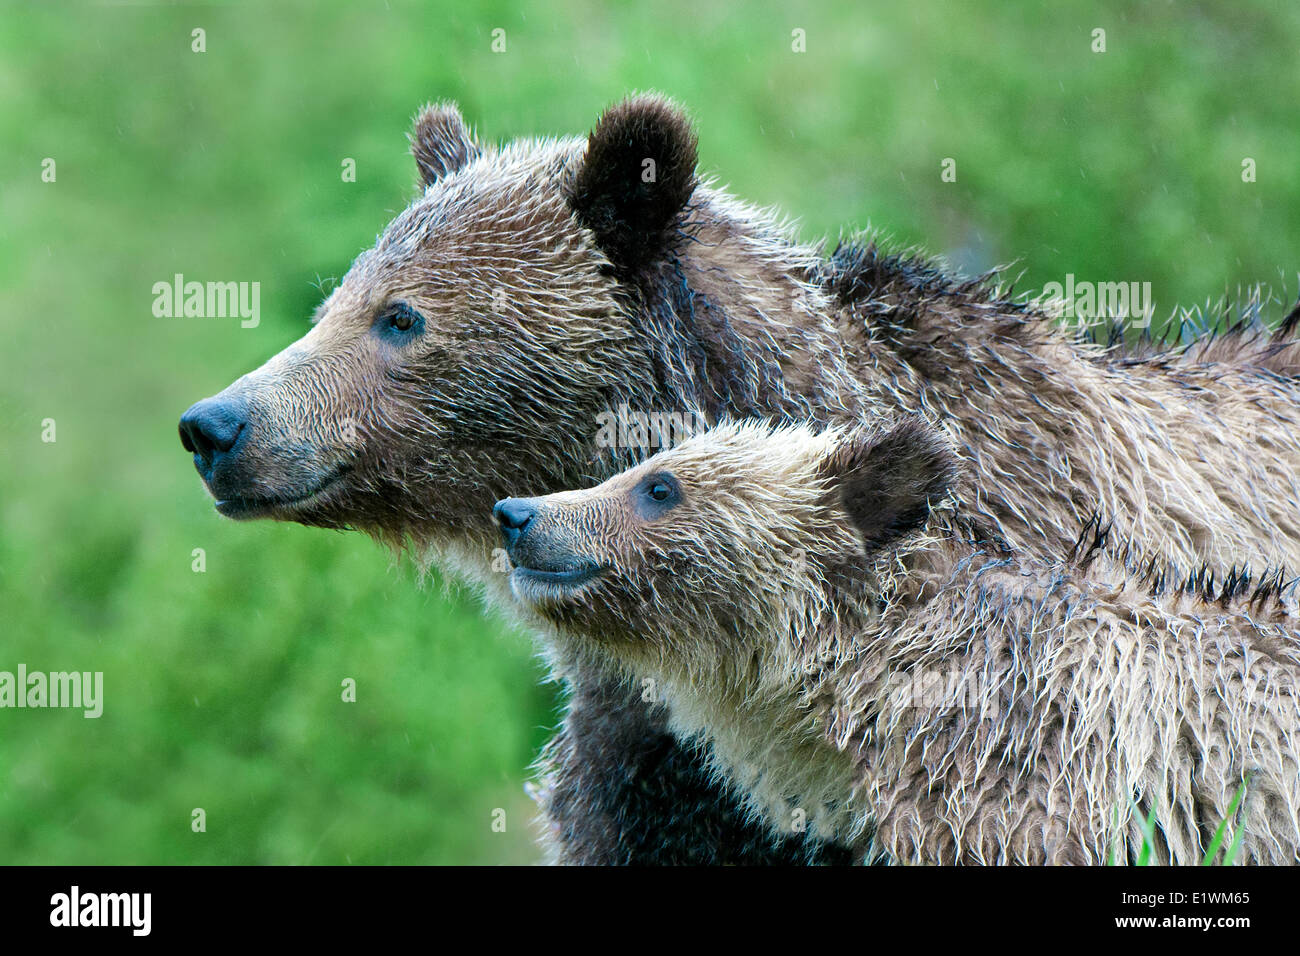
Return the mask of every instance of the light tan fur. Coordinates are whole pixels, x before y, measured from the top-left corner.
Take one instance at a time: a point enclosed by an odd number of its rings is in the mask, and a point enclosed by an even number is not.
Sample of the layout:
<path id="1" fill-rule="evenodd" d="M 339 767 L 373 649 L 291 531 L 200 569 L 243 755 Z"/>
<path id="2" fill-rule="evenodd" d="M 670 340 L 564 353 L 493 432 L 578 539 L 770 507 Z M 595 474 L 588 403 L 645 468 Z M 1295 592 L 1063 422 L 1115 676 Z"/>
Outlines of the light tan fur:
<path id="1" fill-rule="evenodd" d="M 787 833 L 806 825 L 819 837 L 853 845 L 861 858 L 920 863 L 1093 863 L 1135 860 L 1142 842 L 1140 814 L 1156 811 L 1155 862 L 1198 863 L 1245 774 L 1246 803 L 1229 828 L 1244 827 L 1243 862 L 1300 863 L 1300 638 L 1295 603 L 1272 588 L 1181 588 L 1181 574 L 1095 547 L 1087 560 L 1050 562 L 970 540 L 977 527 L 953 498 L 935 501 L 926 524 L 869 553 L 836 490 L 842 481 L 897 473 L 904 463 L 870 460 L 884 428 L 811 430 L 747 425 L 718 427 L 593 489 L 537 498 L 533 550 L 595 562 L 607 570 L 577 587 L 532 585 L 516 571 L 514 593 L 532 616 L 546 622 L 556 668 L 609 668 L 630 673 L 667 703 L 676 732 L 705 741 L 720 776 L 743 792 L 767 825 Z M 651 475 L 673 475 L 682 500 L 648 521 L 629 502 Z M 860 449 L 865 474 L 845 475 L 845 449 Z"/>

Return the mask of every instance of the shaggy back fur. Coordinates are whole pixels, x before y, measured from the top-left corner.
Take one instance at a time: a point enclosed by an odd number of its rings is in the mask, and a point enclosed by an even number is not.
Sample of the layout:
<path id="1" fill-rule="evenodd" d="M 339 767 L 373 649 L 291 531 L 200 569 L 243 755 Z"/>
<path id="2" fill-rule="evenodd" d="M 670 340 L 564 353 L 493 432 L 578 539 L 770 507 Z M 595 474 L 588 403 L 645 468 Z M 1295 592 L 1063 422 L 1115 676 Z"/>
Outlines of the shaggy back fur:
<path id="1" fill-rule="evenodd" d="M 969 463 L 963 494 L 986 529 L 1016 547 L 1057 556 L 1064 554 L 1084 521 L 1098 510 L 1116 522 L 1118 537 L 1179 564 L 1250 562 L 1253 566 L 1300 561 L 1300 406 L 1295 379 L 1272 371 L 1280 354 L 1296 355 L 1289 324 L 1278 331 L 1270 353 L 1240 329 L 1221 336 L 1212 348 L 1208 336 L 1185 346 L 1131 357 L 1120 344 L 1105 347 L 1073 337 L 1027 304 L 1006 301 L 979 284 L 953 282 L 924 263 L 887 256 L 872 247 L 840 247 L 820 273 L 840 302 L 848 348 L 881 411 L 922 413 L 949 425 Z M 1091 493 L 1063 492 L 1086 473 Z"/>
<path id="2" fill-rule="evenodd" d="M 677 732 L 706 742 L 719 772 L 773 828 L 789 832 L 806 819 L 817 835 L 853 846 L 860 858 L 925 863 L 1095 863 L 1136 859 L 1142 843 L 1140 813 L 1156 812 L 1154 861 L 1198 863 L 1244 777 L 1247 797 L 1232 826 L 1244 829 L 1244 862 L 1300 863 L 1300 634 L 1293 596 L 1275 585 L 1169 585 L 1151 594 L 1154 580 L 1184 581 L 1182 574 L 1146 563 L 1127 565 L 1106 556 L 1096 532 L 1076 559 L 1054 563 L 973 543 L 971 523 L 946 496 L 956 474 L 953 453 L 932 429 L 908 421 L 893 427 L 824 430 L 743 425 L 717 428 L 591 490 L 553 495 L 532 503 L 531 549 L 512 547 L 515 595 L 550 627 L 559 666 L 607 667 L 631 673 L 662 693 Z M 587 563 L 605 569 L 579 585 L 533 584 L 521 555 L 544 552 L 558 565 Z M 647 512 L 640 497 L 646 487 L 669 482 L 679 490 L 671 506 Z"/>

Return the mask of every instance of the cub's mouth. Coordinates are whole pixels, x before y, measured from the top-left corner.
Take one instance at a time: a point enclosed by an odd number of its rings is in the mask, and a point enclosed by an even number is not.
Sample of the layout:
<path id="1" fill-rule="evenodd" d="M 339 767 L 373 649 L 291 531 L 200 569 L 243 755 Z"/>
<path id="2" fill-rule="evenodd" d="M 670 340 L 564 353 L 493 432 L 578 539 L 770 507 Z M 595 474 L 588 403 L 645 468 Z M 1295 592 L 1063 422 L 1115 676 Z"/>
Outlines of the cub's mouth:
<path id="1" fill-rule="evenodd" d="M 584 562 L 567 567 L 555 569 L 543 569 L 517 565 L 511 573 L 510 582 L 512 591 L 519 600 L 531 603 L 543 603 L 577 599 L 588 586 L 599 579 L 607 571 L 606 567 L 594 562 Z"/>

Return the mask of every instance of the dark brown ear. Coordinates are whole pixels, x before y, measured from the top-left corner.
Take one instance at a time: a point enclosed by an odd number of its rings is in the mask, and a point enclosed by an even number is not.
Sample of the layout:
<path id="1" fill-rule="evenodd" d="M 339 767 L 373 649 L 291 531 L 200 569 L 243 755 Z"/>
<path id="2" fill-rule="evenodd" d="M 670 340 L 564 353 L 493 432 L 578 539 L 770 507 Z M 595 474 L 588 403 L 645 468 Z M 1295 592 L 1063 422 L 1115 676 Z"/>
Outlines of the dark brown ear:
<path id="1" fill-rule="evenodd" d="M 676 105 L 661 96 L 647 94 L 632 97 L 606 110 L 590 134 L 586 154 L 568 189 L 568 200 L 580 224 L 594 232 L 597 242 L 617 268 L 633 271 L 662 253 L 671 240 L 676 221 L 696 187 L 696 136 L 688 119 Z"/>
<path id="2" fill-rule="evenodd" d="M 443 102 L 425 106 L 417 116 L 409 138 L 411 151 L 420 173 L 421 185 L 426 187 L 458 169 L 479 155 L 479 148 L 455 104 Z"/>
<path id="3" fill-rule="evenodd" d="M 822 463 L 821 474 L 836 494 L 861 536 L 869 553 L 924 525 L 932 505 L 948 495 L 958 476 L 958 458 L 943 435 L 933 426 L 919 419 L 908 418 L 881 429 L 862 428 L 852 431 Z"/>

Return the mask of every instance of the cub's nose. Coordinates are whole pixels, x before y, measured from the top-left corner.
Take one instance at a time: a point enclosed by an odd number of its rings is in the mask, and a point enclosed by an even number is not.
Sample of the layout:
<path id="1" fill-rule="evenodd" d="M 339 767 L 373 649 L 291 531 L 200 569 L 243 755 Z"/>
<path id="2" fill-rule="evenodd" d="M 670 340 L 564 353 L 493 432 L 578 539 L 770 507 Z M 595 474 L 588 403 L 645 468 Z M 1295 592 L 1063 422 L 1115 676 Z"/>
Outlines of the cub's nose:
<path id="1" fill-rule="evenodd" d="M 231 399 L 212 397 L 194 404 L 182 415 L 179 425 L 179 434 L 183 447 L 195 456 L 195 464 L 203 479 L 210 481 L 215 467 L 221 456 L 228 454 L 235 445 L 247 422 L 246 411 L 242 403 Z"/>
<path id="2" fill-rule="evenodd" d="M 536 510 L 533 500 L 518 498 L 505 498 L 495 504 L 493 513 L 508 548 L 513 545 L 535 514 Z"/>

